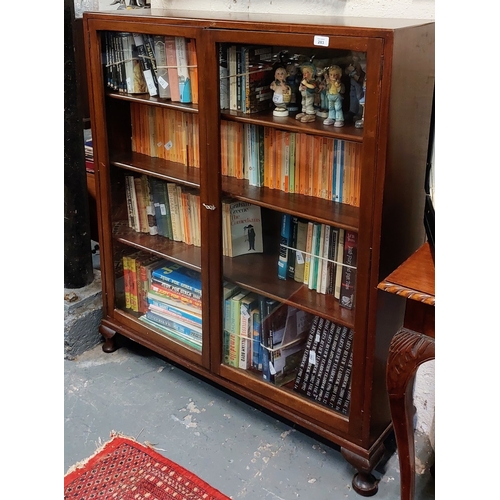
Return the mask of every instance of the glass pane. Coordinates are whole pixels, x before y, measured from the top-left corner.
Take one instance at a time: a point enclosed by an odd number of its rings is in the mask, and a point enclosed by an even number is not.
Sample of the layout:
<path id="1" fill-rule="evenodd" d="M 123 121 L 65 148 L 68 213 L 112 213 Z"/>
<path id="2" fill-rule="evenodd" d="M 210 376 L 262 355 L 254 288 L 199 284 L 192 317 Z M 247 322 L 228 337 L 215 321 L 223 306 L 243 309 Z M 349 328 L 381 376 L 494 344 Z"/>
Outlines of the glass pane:
<path id="1" fill-rule="evenodd" d="M 115 266 L 115 307 L 124 312 L 138 325 L 152 329 L 160 336 L 200 352 L 202 345 L 201 274 L 201 245 L 199 176 L 200 166 L 199 141 L 198 94 L 195 39 L 180 37 L 121 32 L 106 32 L 102 34 L 103 70 L 108 91 L 106 98 L 106 114 L 114 116 L 114 128 L 108 130 L 109 156 L 109 180 L 111 192 L 111 212 Z"/>

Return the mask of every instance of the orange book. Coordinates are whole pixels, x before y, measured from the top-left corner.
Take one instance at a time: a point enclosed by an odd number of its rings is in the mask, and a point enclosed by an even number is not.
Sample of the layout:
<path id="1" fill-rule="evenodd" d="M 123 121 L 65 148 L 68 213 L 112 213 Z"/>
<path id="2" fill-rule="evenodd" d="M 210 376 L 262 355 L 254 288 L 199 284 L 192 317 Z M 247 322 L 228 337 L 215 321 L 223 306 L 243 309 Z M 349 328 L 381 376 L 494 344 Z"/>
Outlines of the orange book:
<path id="1" fill-rule="evenodd" d="M 184 188 L 181 191 L 182 216 L 182 222 L 184 229 L 184 243 L 188 244 L 192 244 L 191 239 L 191 227 L 190 222 L 188 200 L 189 194 Z"/>
<path id="2" fill-rule="evenodd" d="M 187 46 L 188 70 L 191 83 L 191 95 L 193 104 L 198 104 L 199 100 L 198 91 L 198 74 L 197 61 L 196 44 L 195 39 L 188 39 L 186 44 Z"/>
<path id="3" fill-rule="evenodd" d="M 282 171 L 283 151 L 283 137 L 284 131 L 276 129 L 275 132 L 275 159 L 274 166 L 272 174 L 272 182 L 270 187 L 273 189 L 281 189 L 281 175 Z"/>
<path id="4" fill-rule="evenodd" d="M 171 96 L 172 101 L 180 102 L 179 78 L 178 77 L 177 60 L 175 40 L 175 37 L 171 36 L 165 36 L 165 46 L 167 67 Z"/>
<path id="5" fill-rule="evenodd" d="M 299 193 L 303 195 L 307 194 L 308 168 L 308 161 L 311 151 L 308 150 L 309 145 L 308 136 L 304 133 L 300 133 L 300 159 L 299 178 L 300 180 Z"/>
<path id="6" fill-rule="evenodd" d="M 313 165 L 310 174 L 311 191 L 311 195 L 315 197 L 320 197 L 319 193 L 320 189 L 321 180 L 322 162 L 322 138 L 318 136 L 314 136 L 313 157 Z"/>
<path id="7" fill-rule="evenodd" d="M 171 161 L 176 162 L 175 137 L 175 114 L 174 110 L 168 109 L 166 110 L 167 114 L 165 122 L 167 126 L 167 132 L 165 140 L 166 148 L 166 159 Z"/>
<path id="8" fill-rule="evenodd" d="M 300 138 L 302 134 L 300 133 L 296 133 L 295 148 L 295 162 L 294 169 L 295 167 L 294 180 L 294 193 L 300 193 L 300 175 L 301 153 L 301 142 Z"/>
<path id="9" fill-rule="evenodd" d="M 290 132 L 284 131 L 283 134 L 283 144 L 282 167 L 281 184 L 280 186 L 281 190 L 287 193 L 289 192 L 290 163 Z"/>
<path id="10" fill-rule="evenodd" d="M 199 139 L 199 120 L 198 115 L 192 115 L 193 120 L 192 121 L 192 125 L 193 147 L 193 162 L 194 160 L 193 166 L 200 168 L 200 162 Z"/>
<path id="11" fill-rule="evenodd" d="M 327 199 L 328 193 L 327 186 L 328 188 L 328 156 L 327 143 L 329 139 L 326 137 L 321 137 L 321 148 L 320 169 L 320 173 L 319 177 L 320 179 L 320 183 L 318 187 L 318 197 L 323 199 Z"/>

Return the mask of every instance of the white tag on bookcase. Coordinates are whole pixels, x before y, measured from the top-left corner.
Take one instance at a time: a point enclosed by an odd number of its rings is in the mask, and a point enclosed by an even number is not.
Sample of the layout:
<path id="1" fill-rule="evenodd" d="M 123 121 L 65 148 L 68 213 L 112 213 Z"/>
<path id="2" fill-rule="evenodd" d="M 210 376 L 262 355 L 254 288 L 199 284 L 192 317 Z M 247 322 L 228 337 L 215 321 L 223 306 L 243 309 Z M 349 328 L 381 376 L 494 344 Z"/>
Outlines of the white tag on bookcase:
<path id="1" fill-rule="evenodd" d="M 313 364 L 312 365 L 316 364 L 316 355 L 315 351 L 310 351 L 309 354 L 309 364 Z"/>
<path id="2" fill-rule="evenodd" d="M 298 264 L 304 264 L 304 260 L 302 252 L 298 251 L 296 251 L 296 259 Z"/>
<path id="3" fill-rule="evenodd" d="M 165 89 L 168 87 L 169 83 L 161 76 L 158 77 L 158 82 L 164 90 Z"/>
<path id="4" fill-rule="evenodd" d="M 275 375 L 276 373 L 276 371 L 274 367 L 273 363 L 269 362 L 269 367 L 270 373 L 271 375 Z"/>
<path id="5" fill-rule="evenodd" d="M 319 46 L 328 47 L 329 45 L 329 37 L 325 36 L 320 36 L 316 35 L 315 37 L 314 35 L 314 45 Z"/>

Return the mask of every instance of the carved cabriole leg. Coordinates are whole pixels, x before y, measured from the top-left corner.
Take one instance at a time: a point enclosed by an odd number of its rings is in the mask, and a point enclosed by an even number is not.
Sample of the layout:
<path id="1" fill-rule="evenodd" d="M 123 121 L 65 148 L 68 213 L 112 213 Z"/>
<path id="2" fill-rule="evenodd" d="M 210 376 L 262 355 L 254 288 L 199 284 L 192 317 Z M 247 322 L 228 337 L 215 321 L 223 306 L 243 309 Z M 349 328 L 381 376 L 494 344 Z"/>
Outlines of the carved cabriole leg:
<path id="1" fill-rule="evenodd" d="M 414 410 L 413 401 L 413 390 L 416 372 L 419 366 L 425 362 L 434 359 L 435 353 L 434 339 L 408 329 L 402 328 L 392 339 L 389 350 L 386 379 L 391 412 L 398 451 L 400 468 L 401 500 L 412 500 L 414 496 L 415 472 L 415 453 L 413 423 Z"/>
<path id="2" fill-rule="evenodd" d="M 368 460 L 356 454 L 345 448 L 341 448 L 341 452 L 343 456 L 352 466 L 356 468 L 358 472 L 354 476 L 352 482 L 353 489 L 360 495 L 367 497 L 375 495 L 378 490 L 378 482 L 371 472 L 380 460 L 385 452 L 384 446 L 380 446 L 372 456 Z"/>
<path id="3" fill-rule="evenodd" d="M 99 330 L 100 334 L 106 339 L 102 347 L 102 350 L 107 353 L 112 353 L 117 349 L 114 338 L 116 331 L 112 330 L 112 329 L 101 324 Z"/>

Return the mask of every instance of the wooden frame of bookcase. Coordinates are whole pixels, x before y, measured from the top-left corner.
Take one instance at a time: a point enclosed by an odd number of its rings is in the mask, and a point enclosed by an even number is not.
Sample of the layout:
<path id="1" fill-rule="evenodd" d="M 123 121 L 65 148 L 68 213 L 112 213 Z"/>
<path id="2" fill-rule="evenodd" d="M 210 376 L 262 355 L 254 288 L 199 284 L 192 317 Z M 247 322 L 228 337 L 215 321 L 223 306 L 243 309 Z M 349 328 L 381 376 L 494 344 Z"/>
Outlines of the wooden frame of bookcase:
<path id="1" fill-rule="evenodd" d="M 105 338 L 104 351 L 114 351 L 113 336 L 118 332 L 195 372 L 340 446 L 343 455 L 358 471 L 353 480 L 354 489 L 366 497 L 375 494 L 378 486 L 371 472 L 385 452 L 384 442 L 392 431 L 385 379 L 385 367 L 390 340 L 402 323 L 404 312 L 396 301 L 377 292 L 377 284 L 420 246 L 424 237 L 423 217 L 425 164 L 433 89 L 434 67 L 434 22 L 398 20 L 278 16 L 229 13 L 215 19 L 207 13 L 156 10 L 84 14 L 88 80 L 96 162 L 96 185 L 104 303 L 101 332 Z M 203 353 L 199 354 L 156 334 L 115 306 L 111 216 L 113 210 L 109 175 L 111 164 L 140 172 L 154 172 L 155 167 L 132 158 L 121 160 L 114 149 L 127 137 L 120 137 L 119 118 L 105 115 L 110 100 L 119 99 L 175 108 L 179 104 L 132 96 L 107 97 L 102 78 L 99 32 L 107 30 L 168 34 L 196 38 L 200 77 L 198 114 L 199 118 L 201 166 L 198 179 L 191 179 L 193 185 L 199 186 L 202 204 L 202 251 L 194 250 L 203 278 Z M 351 408 L 348 417 L 329 410 L 286 389 L 275 387 L 246 372 L 221 364 L 222 340 L 221 276 L 231 268 L 222 256 L 221 199 L 226 192 L 244 201 L 257 201 L 262 207 L 275 208 L 303 217 L 358 231 L 359 239 L 356 307 L 354 311 L 343 310 L 318 293 L 309 307 L 310 294 L 303 291 L 288 300 L 289 304 L 297 304 L 354 328 Z M 314 48 L 315 35 L 329 38 L 335 48 L 361 51 L 367 53 L 367 91 L 364 129 L 360 131 L 352 126 L 341 129 L 325 128 L 319 122 L 305 125 L 292 119 L 276 121 L 272 117 L 219 111 L 218 43 L 247 43 Z M 305 131 L 362 143 L 362 166 L 361 203 L 359 208 L 252 187 L 237 179 L 220 177 L 220 119 L 226 119 L 280 128 L 296 132 Z M 133 245 L 148 248 L 147 239 L 138 238 Z"/>

